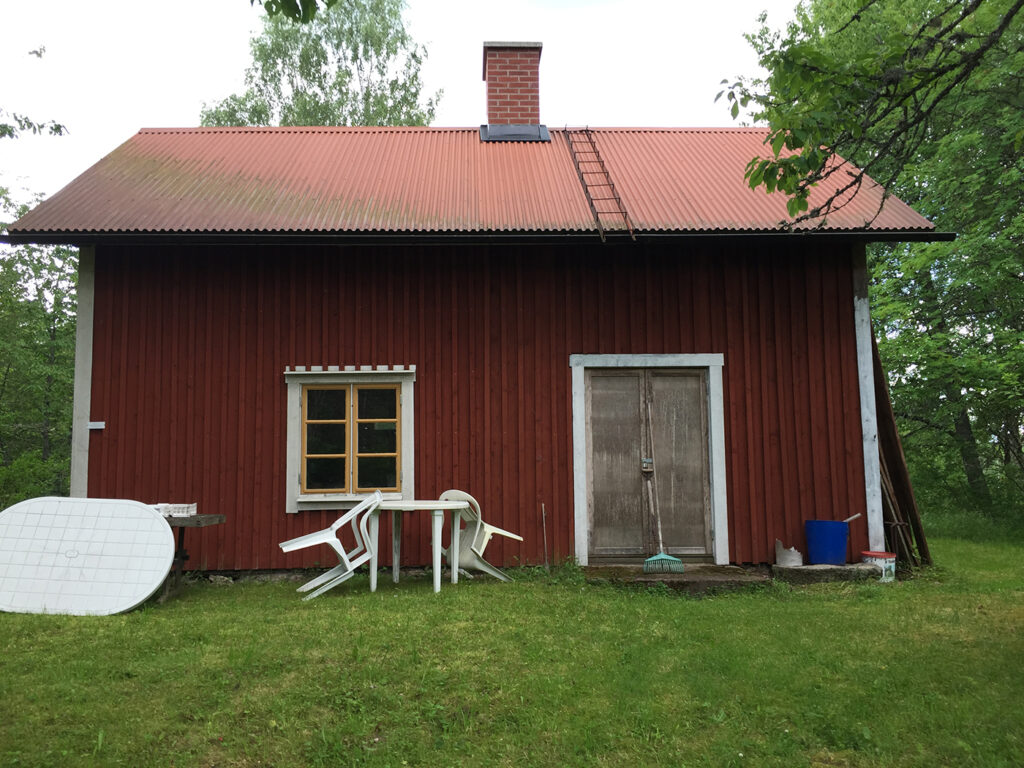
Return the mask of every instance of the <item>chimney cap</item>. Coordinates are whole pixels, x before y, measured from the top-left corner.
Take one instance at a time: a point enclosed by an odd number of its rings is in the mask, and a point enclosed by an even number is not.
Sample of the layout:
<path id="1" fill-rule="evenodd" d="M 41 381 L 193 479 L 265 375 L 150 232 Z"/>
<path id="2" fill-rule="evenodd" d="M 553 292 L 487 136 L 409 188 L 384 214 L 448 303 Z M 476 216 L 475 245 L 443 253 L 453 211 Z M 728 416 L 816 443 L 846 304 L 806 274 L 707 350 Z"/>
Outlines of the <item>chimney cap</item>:
<path id="1" fill-rule="evenodd" d="M 503 41 L 484 41 L 483 46 L 483 79 L 486 80 L 487 51 L 490 49 L 514 48 L 535 49 L 541 52 L 543 47 L 543 42 Z"/>

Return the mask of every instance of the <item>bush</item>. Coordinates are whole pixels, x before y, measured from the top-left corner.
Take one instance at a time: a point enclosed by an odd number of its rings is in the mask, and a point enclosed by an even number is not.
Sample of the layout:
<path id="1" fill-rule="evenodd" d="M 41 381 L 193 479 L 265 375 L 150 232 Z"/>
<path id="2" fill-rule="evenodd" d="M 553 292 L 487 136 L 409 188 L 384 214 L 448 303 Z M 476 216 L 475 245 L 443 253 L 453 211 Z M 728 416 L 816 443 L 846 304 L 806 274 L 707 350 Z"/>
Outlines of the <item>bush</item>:
<path id="1" fill-rule="evenodd" d="M 1001 515 L 989 517 L 976 513 L 959 510 L 932 510 L 922 514 L 922 520 L 927 537 L 947 538 L 978 542 L 992 542 L 1005 541 L 1024 542 L 1024 520 L 1018 517 Z"/>
<path id="2" fill-rule="evenodd" d="M 8 465 L 0 467 L 0 510 L 25 499 L 43 496 L 66 496 L 69 492 L 69 458 L 65 456 L 53 456 L 44 462 L 38 451 L 31 451 L 18 456 Z"/>

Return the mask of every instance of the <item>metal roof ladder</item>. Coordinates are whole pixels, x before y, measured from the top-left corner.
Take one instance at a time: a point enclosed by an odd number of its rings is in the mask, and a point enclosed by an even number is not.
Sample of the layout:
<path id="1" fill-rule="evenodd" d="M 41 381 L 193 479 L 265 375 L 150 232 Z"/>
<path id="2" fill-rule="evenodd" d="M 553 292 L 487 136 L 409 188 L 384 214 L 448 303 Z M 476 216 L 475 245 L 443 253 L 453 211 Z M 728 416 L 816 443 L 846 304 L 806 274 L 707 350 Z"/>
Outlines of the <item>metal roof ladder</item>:
<path id="1" fill-rule="evenodd" d="M 606 233 L 627 232 L 632 239 L 636 239 L 630 218 L 621 199 L 616 190 L 606 166 L 597 148 L 592 131 L 588 128 L 566 130 L 570 152 L 582 187 L 584 191 L 602 241 L 606 241 Z"/>

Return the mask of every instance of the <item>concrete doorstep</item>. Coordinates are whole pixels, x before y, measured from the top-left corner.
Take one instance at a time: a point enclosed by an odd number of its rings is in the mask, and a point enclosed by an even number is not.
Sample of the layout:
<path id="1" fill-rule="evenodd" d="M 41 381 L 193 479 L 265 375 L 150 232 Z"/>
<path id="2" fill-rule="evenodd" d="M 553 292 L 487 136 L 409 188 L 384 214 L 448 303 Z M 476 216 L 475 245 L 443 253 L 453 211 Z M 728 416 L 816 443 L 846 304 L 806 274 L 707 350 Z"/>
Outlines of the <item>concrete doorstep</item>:
<path id="1" fill-rule="evenodd" d="M 867 563 L 854 563 L 842 565 L 809 565 L 789 567 L 777 566 L 724 566 L 686 563 L 682 574 L 670 573 L 644 573 L 642 564 L 588 566 L 583 568 L 587 582 L 592 584 L 633 585 L 652 585 L 660 583 L 672 589 L 690 594 L 701 594 L 725 591 L 765 584 L 774 579 L 791 584 L 805 584 L 878 580 L 883 572 L 880 566 Z"/>
<path id="2" fill-rule="evenodd" d="M 771 569 L 773 578 L 792 584 L 803 584 L 850 581 L 878 581 L 882 575 L 882 567 L 873 563 L 851 563 L 842 565 L 806 565 L 789 567 L 785 566 L 773 565 Z"/>
<path id="3" fill-rule="evenodd" d="M 694 595 L 726 591 L 766 584 L 771 580 L 767 567 L 759 566 L 747 568 L 736 566 L 726 566 L 687 563 L 684 567 L 684 573 L 644 573 L 642 564 L 585 566 L 583 570 L 588 583 L 597 585 L 608 584 L 620 586 L 634 585 L 638 586 L 662 584 L 674 590 Z"/>

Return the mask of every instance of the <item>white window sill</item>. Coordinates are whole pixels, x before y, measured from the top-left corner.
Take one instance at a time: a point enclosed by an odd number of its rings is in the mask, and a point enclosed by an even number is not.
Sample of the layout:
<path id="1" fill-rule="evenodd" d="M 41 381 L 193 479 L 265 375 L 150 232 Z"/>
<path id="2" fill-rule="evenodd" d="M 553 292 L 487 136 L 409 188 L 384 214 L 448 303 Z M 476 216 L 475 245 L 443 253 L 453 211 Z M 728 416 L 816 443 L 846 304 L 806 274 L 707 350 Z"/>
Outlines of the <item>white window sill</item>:
<path id="1" fill-rule="evenodd" d="M 365 499 L 367 495 L 353 494 L 306 494 L 296 498 L 297 511 L 310 510 L 320 510 L 349 509 Z M 401 492 L 383 492 L 384 500 L 400 500 L 405 498 Z"/>

